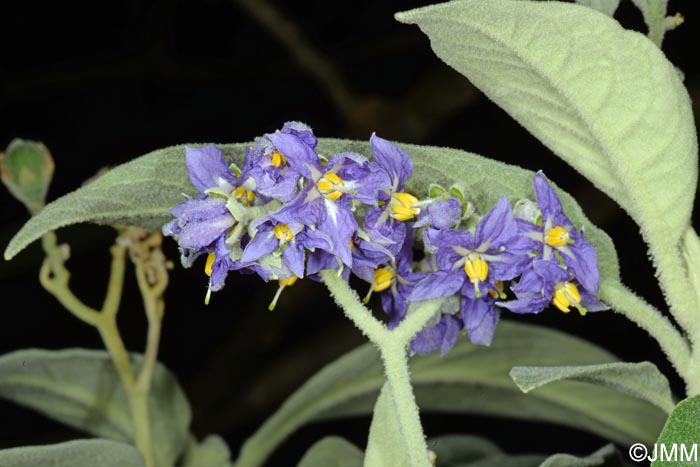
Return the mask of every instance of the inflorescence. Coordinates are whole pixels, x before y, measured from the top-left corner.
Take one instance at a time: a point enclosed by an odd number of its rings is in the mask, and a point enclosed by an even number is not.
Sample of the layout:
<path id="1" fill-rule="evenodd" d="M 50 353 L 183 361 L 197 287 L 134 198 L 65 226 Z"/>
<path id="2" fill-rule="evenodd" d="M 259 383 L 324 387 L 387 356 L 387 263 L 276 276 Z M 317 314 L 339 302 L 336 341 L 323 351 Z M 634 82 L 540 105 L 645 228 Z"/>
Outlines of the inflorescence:
<path id="1" fill-rule="evenodd" d="M 280 287 L 269 309 L 274 308 L 281 291 L 305 276 L 319 281 L 318 272 L 332 268 L 347 281 L 351 273 L 370 284 L 366 302 L 372 293 L 378 293 L 392 330 L 406 317 L 408 303 L 447 296 L 435 318 L 412 342 L 412 351 L 423 354 L 438 350 L 444 355 L 452 347 L 463 330 L 474 344 L 490 345 L 502 307 L 516 313 L 538 313 L 551 304 L 567 314 L 573 306 L 582 314 L 607 308 L 596 299 L 599 283 L 596 251 L 564 213 L 558 197 L 541 171 L 533 177 L 537 203 L 523 198 L 512 208 L 505 195 L 481 218 L 459 188 L 432 185 L 425 199 L 403 190 L 413 171 L 413 161 L 401 148 L 373 134 L 370 143 L 374 161 L 355 153 L 339 153 L 327 159 L 316 152 L 317 140 L 310 127 L 298 122 L 287 122 L 280 131 L 257 138 L 247 150 L 243 169 L 227 163 L 215 145 L 186 149 L 186 162 L 190 180 L 199 193 L 171 209 L 175 219 L 163 226 L 163 233 L 176 239 L 180 247 L 182 264 L 188 268 L 199 255 L 206 255 L 204 270 L 210 281 L 205 300 L 208 304 L 211 292 L 222 289 L 229 270 L 258 274 L 264 281 L 277 280 Z M 414 256 L 415 238 L 422 238 L 423 256 L 418 262 Z M 515 298 L 508 299 L 506 281 Z"/>

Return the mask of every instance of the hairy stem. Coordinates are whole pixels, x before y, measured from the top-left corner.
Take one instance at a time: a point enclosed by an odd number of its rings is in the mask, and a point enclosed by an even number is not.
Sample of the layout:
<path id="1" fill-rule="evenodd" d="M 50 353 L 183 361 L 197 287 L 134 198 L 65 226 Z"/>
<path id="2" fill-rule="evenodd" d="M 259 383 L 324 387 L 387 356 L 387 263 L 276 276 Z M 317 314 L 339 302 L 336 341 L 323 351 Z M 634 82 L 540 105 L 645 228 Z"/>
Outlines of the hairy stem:
<path id="1" fill-rule="evenodd" d="M 390 333 L 385 326 L 372 315 L 371 311 L 364 306 L 356 292 L 350 287 L 348 283 L 338 276 L 336 271 L 332 270 L 320 271 L 320 276 L 338 305 L 342 309 L 345 314 L 375 345 L 380 346 L 380 342 Z"/>
<path id="2" fill-rule="evenodd" d="M 428 455 L 428 450 L 419 415 L 419 410 L 413 392 L 410 378 L 406 347 L 405 343 L 396 336 L 391 335 L 383 342 L 380 348 L 388 384 L 394 404 L 395 413 L 398 420 L 404 445 L 411 467 L 423 467 L 431 465 Z"/>
<path id="3" fill-rule="evenodd" d="M 442 300 L 431 300 L 420 304 L 395 331 L 390 331 L 380 322 L 371 313 L 361 302 L 359 297 L 346 281 L 339 278 L 336 271 L 327 270 L 321 272 L 321 277 L 339 306 L 355 324 L 379 349 L 383 360 L 386 377 L 405 448 L 410 461 L 410 467 L 423 467 L 431 465 L 428 456 L 428 450 L 420 420 L 419 413 L 411 385 L 406 347 L 412 338 L 436 312 Z"/>
<path id="4" fill-rule="evenodd" d="M 658 343 L 678 373 L 684 380 L 689 392 L 691 387 L 696 385 L 693 375 L 694 371 L 691 367 L 691 353 L 689 344 L 686 340 L 670 321 L 662 315 L 660 311 L 647 303 L 640 297 L 620 283 L 613 284 L 603 283 L 600 289 L 600 298 L 617 312 L 622 314 L 650 334 Z"/>

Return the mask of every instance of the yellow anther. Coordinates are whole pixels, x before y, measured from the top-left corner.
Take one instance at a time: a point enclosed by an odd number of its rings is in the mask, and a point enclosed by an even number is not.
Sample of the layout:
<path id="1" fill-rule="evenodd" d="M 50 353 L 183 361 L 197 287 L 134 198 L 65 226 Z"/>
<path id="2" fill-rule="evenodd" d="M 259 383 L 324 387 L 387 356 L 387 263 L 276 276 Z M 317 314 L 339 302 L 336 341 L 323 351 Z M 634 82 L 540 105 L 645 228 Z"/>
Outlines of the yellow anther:
<path id="1" fill-rule="evenodd" d="M 206 259 L 205 268 L 205 273 L 207 276 L 211 276 L 212 272 L 212 267 L 216 257 L 215 253 L 209 253 Z"/>
<path id="2" fill-rule="evenodd" d="M 565 313 L 569 313 L 571 306 L 576 307 L 581 315 L 585 315 L 587 311 L 581 304 L 581 296 L 576 286 L 570 282 L 565 282 L 556 284 L 552 303 L 560 310 Z"/>
<path id="3" fill-rule="evenodd" d="M 299 278 L 297 277 L 299 276 L 291 276 L 290 278 L 286 279 L 281 279 L 278 281 L 280 286 L 286 287 L 294 285 Z"/>
<path id="4" fill-rule="evenodd" d="M 420 213 L 420 208 L 413 206 L 419 201 L 416 197 L 408 193 L 401 192 L 393 194 L 390 204 L 390 215 L 395 219 L 401 221 L 406 221 L 412 219 Z"/>
<path id="5" fill-rule="evenodd" d="M 235 197 L 240 200 L 241 199 L 245 197 L 245 198 L 250 204 L 255 199 L 255 195 L 253 191 L 251 190 L 247 190 L 242 186 L 235 188 L 234 193 Z"/>
<path id="6" fill-rule="evenodd" d="M 564 227 L 560 226 L 555 226 L 547 231 L 545 235 L 545 240 L 548 245 L 555 247 L 560 247 L 565 246 L 571 242 L 570 234 Z"/>
<path id="7" fill-rule="evenodd" d="M 464 268 L 467 275 L 471 283 L 476 283 L 485 281 L 488 275 L 488 263 L 482 259 L 478 258 L 470 259 L 465 262 Z"/>
<path id="8" fill-rule="evenodd" d="M 271 159 L 273 167 L 279 167 L 287 162 L 287 158 L 280 152 L 278 151 L 274 151 L 271 155 Z"/>
<path id="9" fill-rule="evenodd" d="M 293 239 L 294 235 L 290 228 L 285 224 L 277 224 L 274 228 L 274 234 L 277 239 L 279 239 L 281 243 L 287 243 Z"/>
<path id="10" fill-rule="evenodd" d="M 345 184 L 341 177 L 332 172 L 327 172 L 317 183 L 317 189 L 328 199 L 333 200 L 337 200 L 343 195 L 343 191 L 340 191 Z"/>
<path id="11" fill-rule="evenodd" d="M 504 299 L 508 296 L 504 293 L 504 285 L 503 281 L 497 280 L 494 281 L 494 282 L 496 289 L 490 289 L 488 292 L 491 297 L 497 299 L 497 298 Z"/>
<path id="12" fill-rule="evenodd" d="M 393 272 L 388 268 L 378 268 L 375 272 L 373 280 L 371 285 L 374 292 L 380 292 L 385 290 L 389 288 L 392 284 L 394 276 Z"/>
<path id="13" fill-rule="evenodd" d="M 299 278 L 294 275 L 286 279 L 278 279 L 279 286 L 277 291 L 272 301 L 268 307 L 268 310 L 272 311 L 274 310 L 282 292 L 285 288 L 293 285 Z"/>

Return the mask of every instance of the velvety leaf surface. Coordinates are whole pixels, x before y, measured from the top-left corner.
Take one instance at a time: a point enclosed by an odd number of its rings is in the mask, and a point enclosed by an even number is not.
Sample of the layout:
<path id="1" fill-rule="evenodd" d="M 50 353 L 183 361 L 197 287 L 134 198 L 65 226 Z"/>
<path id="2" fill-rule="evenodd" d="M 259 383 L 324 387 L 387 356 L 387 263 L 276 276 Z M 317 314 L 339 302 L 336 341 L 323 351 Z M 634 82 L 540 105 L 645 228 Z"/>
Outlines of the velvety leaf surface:
<path id="1" fill-rule="evenodd" d="M 614 445 L 609 444 L 589 455 L 590 456 L 580 457 L 568 454 L 556 454 L 548 457 L 539 467 L 592 467 L 596 466 L 615 467 L 620 467 L 624 465 L 621 460 L 620 456 Z"/>
<path id="2" fill-rule="evenodd" d="M 548 385 L 530 394 L 524 394 L 510 381 L 509 372 L 512 367 L 521 365 L 558 366 L 565 364 L 589 365 L 614 362 L 616 357 L 589 343 L 562 333 L 541 327 L 510 322 L 506 320 L 500 324 L 491 348 L 471 345 L 466 339 L 460 339 L 455 348 L 441 359 L 437 354 L 411 358 L 411 375 L 418 404 L 422 412 L 472 413 L 553 422 L 593 432 L 620 443 L 651 442 L 657 437 L 666 418 L 663 412 L 651 404 L 607 388 L 576 381 L 562 381 Z M 313 420 L 370 414 L 385 379 L 376 349 L 366 344 L 325 367 L 290 397 L 242 447 L 237 467 L 259 466 L 275 447 L 300 426 Z"/>
<path id="3" fill-rule="evenodd" d="M 0 451 L 0 465 L 4 467 L 137 467 L 145 467 L 142 456 L 136 448 L 128 444 L 100 439 L 92 439 L 90 440 L 79 440 L 50 445 L 13 448 Z"/>
<path id="4" fill-rule="evenodd" d="M 620 0 L 576 0 L 576 3 L 587 6 L 607 15 L 612 17 L 619 6 Z"/>
<path id="5" fill-rule="evenodd" d="M 700 396 L 695 396 L 680 402 L 674 410 L 664 427 L 656 443 L 659 451 L 661 450 L 661 445 L 665 445 L 670 451 L 675 444 L 677 451 L 677 458 L 671 461 L 662 460 L 660 452 L 656 452 L 657 460 L 651 463 L 652 467 L 700 467 L 699 454 L 689 459 L 687 455 L 683 457 L 681 451 L 684 447 L 686 453 L 691 453 L 694 446 L 696 447 L 696 454 L 699 449 L 697 445 L 700 441 Z M 647 446 L 649 454 L 653 456 L 654 447 L 650 442 Z"/>
<path id="6" fill-rule="evenodd" d="M 192 195 L 195 191 L 188 178 L 184 158 L 184 146 L 175 146 L 153 152 L 115 168 L 95 181 L 51 203 L 40 213 L 31 219 L 12 240 L 5 251 L 5 257 L 10 258 L 48 231 L 79 222 L 92 222 L 104 224 L 132 224 L 158 229 L 171 218 L 169 210 L 183 199 L 182 192 Z M 458 181 L 465 189 L 467 197 L 483 212 L 488 211 L 502 195 L 506 195 L 513 201 L 524 197 L 535 198 L 532 184 L 533 172 L 458 150 L 398 143 L 414 160 L 414 173 L 408 184 L 408 189 L 422 196 L 426 195 L 430 183 L 440 183 L 447 187 Z M 561 190 L 557 190 L 566 212 L 575 224 L 585 228 L 587 237 L 597 248 L 602 279 L 617 281 L 619 277 L 617 257 L 612 241 L 603 231 L 591 224 L 573 198 Z M 318 148 L 320 153 L 327 156 L 348 151 L 370 155 L 369 142 L 321 139 Z M 220 145 L 228 161 L 242 165 L 247 144 Z"/>
<path id="7" fill-rule="evenodd" d="M 298 465 L 298 467 L 361 467 L 363 464 L 363 454 L 361 450 L 351 443 L 342 438 L 334 436 L 328 436 L 315 443 L 305 454 Z"/>
<path id="8" fill-rule="evenodd" d="M 532 2 L 512 0 L 464 0 L 450 2 L 397 14 L 398 21 L 418 25 L 430 39 L 432 48 L 439 57 L 462 74 L 545 144 L 625 208 L 644 230 L 649 240 L 676 247 L 689 222 L 697 180 L 697 141 L 689 96 L 674 67 L 654 44 L 641 34 L 624 29 L 615 20 L 583 6 L 561 2 Z"/>
<path id="9" fill-rule="evenodd" d="M 199 442 L 192 436 L 187 450 L 184 455 L 182 460 L 178 465 L 181 467 L 228 467 L 232 466 L 230 459 L 230 452 L 227 444 L 219 435 L 210 435 Z"/>
<path id="10" fill-rule="evenodd" d="M 0 357 L 0 396 L 37 411 L 60 422 L 94 435 L 119 441 L 132 441 L 132 428 L 128 401 L 120 381 L 107 352 L 81 349 L 70 349 L 55 351 L 30 349 L 13 352 Z M 159 364 L 154 369 L 152 386 L 149 395 L 149 414 L 151 422 L 151 432 L 158 466 L 170 466 L 188 445 L 191 414 L 188 402 L 173 375 L 163 365 Z M 141 357 L 134 354 L 133 361 L 137 369 Z"/>
<path id="11" fill-rule="evenodd" d="M 395 402 L 386 382 L 382 388 L 375 404 L 369 434 L 367 447 L 365 452 L 364 467 L 390 467 L 398 465 L 413 465 L 407 453 L 406 443 L 401 434 L 401 426 L 396 416 Z"/>
<path id="12" fill-rule="evenodd" d="M 673 411 L 675 404 L 668 381 L 653 363 L 647 362 L 633 363 L 619 362 L 599 365 L 550 367 L 514 367 L 510 373 L 511 378 L 522 391 L 526 393 L 550 383 L 563 380 L 574 380 L 604 386 L 647 401 L 655 405 L 669 414 Z"/>

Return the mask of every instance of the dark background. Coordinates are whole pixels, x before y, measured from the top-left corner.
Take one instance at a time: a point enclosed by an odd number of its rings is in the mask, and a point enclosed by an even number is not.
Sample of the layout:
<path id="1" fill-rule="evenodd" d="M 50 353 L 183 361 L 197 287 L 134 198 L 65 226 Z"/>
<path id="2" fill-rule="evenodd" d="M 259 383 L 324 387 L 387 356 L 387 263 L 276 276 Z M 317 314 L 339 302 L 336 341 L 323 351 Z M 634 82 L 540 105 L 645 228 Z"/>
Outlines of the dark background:
<path id="1" fill-rule="evenodd" d="M 308 122 L 319 136 L 368 139 L 372 131 L 396 141 L 460 148 L 532 169 L 544 169 L 550 178 L 577 198 L 591 220 L 612 235 L 620 257 L 623 280 L 655 305 L 665 308 L 636 225 L 618 208 L 430 52 L 427 38 L 415 27 L 395 23 L 392 13 L 432 3 L 419 1 L 245 2 L 220 0 L 134 1 L 110 2 L 5 2 L 0 10 L 4 22 L 0 31 L 0 147 L 17 137 L 42 141 L 49 147 L 57 164 L 49 200 L 73 190 L 104 166 L 119 164 L 160 147 L 193 142 L 245 142 L 292 119 Z M 160 358 L 178 376 L 194 408 L 193 431 L 199 436 L 217 432 L 226 438 L 235 457 L 241 442 L 297 387 L 323 365 L 363 342 L 359 332 L 334 308 L 319 285 L 306 280 L 285 292 L 275 312 L 266 311 L 276 286 L 233 274 L 207 308 L 202 302 L 207 282 L 198 263 L 193 270 L 172 270 Z M 0 262 L 3 323 L 0 327 L 0 353 L 25 348 L 103 347 L 95 331 L 70 316 L 37 282 L 41 251 L 36 244 L 12 262 Z M 456 431 L 488 436 L 509 452 L 590 452 L 605 441 L 578 431 L 539 424 L 470 417 L 425 415 L 424 420 L 429 436 Z M 583 317 L 548 311 L 526 321 L 549 325 L 596 342 L 628 361 L 653 360 L 672 381 L 677 394 L 684 388 L 654 342 L 643 331 L 612 312 Z M 104 295 L 113 230 L 105 227 L 79 226 L 60 230 L 60 239 L 71 243 L 72 286 L 87 303 L 98 308 Z M 28 411 L 0 400 L 0 447 L 57 442 L 83 435 Z M 700 29 L 697 2 L 670 1 L 669 13 L 681 10 L 687 23 L 667 36 L 663 47 L 672 62 L 683 71 L 693 100 L 700 91 L 700 67 L 696 46 Z M 324 434 L 340 434 L 364 446 L 369 418 L 308 426 L 295 434 L 281 449 L 269 465 L 292 465 L 305 449 Z M 119 321 L 128 348 L 139 352 L 144 345 L 145 325 L 135 280 L 129 275 Z M 26 211 L 0 188 L 0 250 L 27 219 Z M 628 0 L 623 0 L 618 15 L 625 26 L 643 31 L 641 16 Z M 174 242 L 166 240 L 165 253 L 177 259 Z M 299 60 L 299 47 L 313 52 Z"/>

